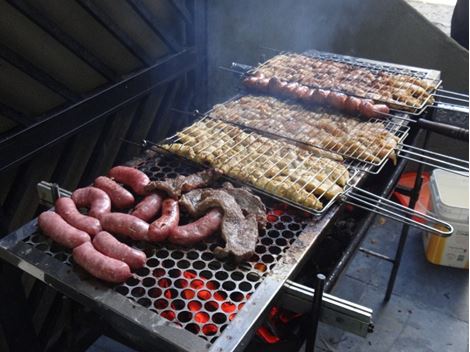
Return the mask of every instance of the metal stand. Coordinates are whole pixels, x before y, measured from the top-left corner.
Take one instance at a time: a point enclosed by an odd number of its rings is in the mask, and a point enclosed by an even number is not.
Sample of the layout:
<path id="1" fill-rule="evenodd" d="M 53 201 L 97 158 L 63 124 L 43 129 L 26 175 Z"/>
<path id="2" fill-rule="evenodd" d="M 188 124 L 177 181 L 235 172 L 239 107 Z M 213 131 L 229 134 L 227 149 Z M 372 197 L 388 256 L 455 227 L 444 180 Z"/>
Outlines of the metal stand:
<path id="1" fill-rule="evenodd" d="M 323 296 L 324 285 L 326 278 L 323 274 L 317 274 L 317 278 L 316 283 L 315 292 L 312 303 L 311 320 L 311 331 L 307 330 L 307 334 L 306 349 L 307 352 L 314 352 L 315 348 L 315 344 L 317 331 L 321 308 Z"/>
<path id="2" fill-rule="evenodd" d="M 365 253 L 390 262 L 393 264 L 386 290 L 384 301 L 388 302 L 390 299 L 401 262 L 401 260 L 410 228 L 410 225 L 404 224 L 401 232 L 397 249 L 394 257 L 392 258 L 387 256 L 364 248 L 360 248 L 360 251 Z M 397 186 L 395 190 L 396 191 L 408 196 L 410 198 L 408 206 L 410 209 L 414 209 L 420 193 L 423 180 L 422 174 L 425 165 L 419 162 L 416 174 L 415 182 L 413 188 L 409 189 Z M 429 138 L 429 133 L 425 130 L 423 146 L 426 146 Z"/>

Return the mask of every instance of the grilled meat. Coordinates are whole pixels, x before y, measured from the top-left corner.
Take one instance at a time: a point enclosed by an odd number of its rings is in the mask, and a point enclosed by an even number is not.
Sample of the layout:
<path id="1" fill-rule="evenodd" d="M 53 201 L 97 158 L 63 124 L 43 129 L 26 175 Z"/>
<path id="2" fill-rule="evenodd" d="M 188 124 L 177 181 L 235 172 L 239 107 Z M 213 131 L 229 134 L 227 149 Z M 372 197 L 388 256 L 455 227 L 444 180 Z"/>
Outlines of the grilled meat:
<path id="1" fill-rule="evenodd" d="M 153 181 L 148 184 L 145 188 L 146 191 L 149 192 L 156 190 L 160 190 L 166 192 L 171 198 L 178 199 L 182 193 L 188 192 L 194 189 L 205 187 L 209 185 L 217 179 L 221 175 L 214 169 L 208 169 L 200 172 L 196 173 L 186 176 L 181 175 L 174 178 L 168 178 L 163 181 Z"/>

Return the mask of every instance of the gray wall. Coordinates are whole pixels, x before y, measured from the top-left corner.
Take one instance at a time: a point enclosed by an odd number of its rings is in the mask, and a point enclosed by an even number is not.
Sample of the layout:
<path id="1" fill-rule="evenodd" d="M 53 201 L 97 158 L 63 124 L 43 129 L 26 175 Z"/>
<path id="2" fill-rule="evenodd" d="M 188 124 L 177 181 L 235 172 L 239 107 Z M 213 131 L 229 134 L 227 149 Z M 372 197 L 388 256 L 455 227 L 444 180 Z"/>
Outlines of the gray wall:
<path id="1" fill-rule="evenodd" d="M 232 74 L 219 69 L 219 65 L 227 67 L 234 61 L 250 64 L 255 64 L 266 57 L 272 56 L 274 52 L 262 47 L 300 51 L 308 49 L 315 49 L 440 70 L 446 87 L 453 90 L 468 92 L 468 52 L 434 26 L 410 6 L 401 0 L 213 0 L 209 2 L 208 23 L 209 81 L 209 102 L 213 104 L 219 102 L 233 94 L 239 83 Z M 433 136 L 431 145 L 450 154 L 468 158 L 468 143 L 452 143 L 442 138 Z"/>

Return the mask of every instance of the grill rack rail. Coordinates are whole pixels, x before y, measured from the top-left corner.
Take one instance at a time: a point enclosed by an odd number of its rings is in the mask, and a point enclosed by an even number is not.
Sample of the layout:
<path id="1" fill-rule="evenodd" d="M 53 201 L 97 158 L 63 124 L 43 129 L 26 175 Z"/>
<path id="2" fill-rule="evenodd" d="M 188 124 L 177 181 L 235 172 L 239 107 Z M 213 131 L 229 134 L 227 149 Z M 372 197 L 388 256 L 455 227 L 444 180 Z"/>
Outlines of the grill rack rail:
<path id="1" fill-rule="evenodd" d="M 256 158 L 262 157 L 262 166 L 254 169 L 249 168 L 253 163 L 252 159 L 247 165 L 242 162 L 253 153 L 248 149 L 256 143 L 263 146 L 266 138 L 250 130 L 244 131 L 237 126 L 205 116 L 176 134 L 163 140 L 158 144 L 152 143 L 158 150 L 169 153 L 203 166 L 208 166 L 220 169 L 226 178 L 240 184 L 247 186 L 257 192 L 293 206 L 314 215 L 322 215 L 338 200 L 357 206 L 361 208 L 434 233 L 442 237 L 449 237 L 453 232 L 453 227 L 448 223 L 423 213 L 399 205 L 385 198 L 381 197 L 362 189 L 357 186 L 363 174 L 353 166 L 354 162 L 342 164 L 329 160 L 327 166 L 320 166 L 323 158 L 317 158 L 313 163 L 316 168 L 299 171 L 299 163 L 286 164 L 287 155 L 293 151 L 296 156 L 307 152 L 285 142 L 262 149 L 263 153 Z M 219 137 L 231 133 L 249 143 L 241 146 L 239 142 L 231 145 Z M 247 155 L 240 160 L 230 163 L 233 156 L 226 161 L 225 157 L 235 150 L 235 147 L 243 147 L 234 152 L 238 156 L 242 151 Z M 287 153 L 276 159 L 276 151 L 288 148 Z M 269 174 L 270 170 L 279 165 L 283 167 L 276 173 Z M 282 181 L 271 181 L 283 171 Z M 200 128 L 209 121 L 209 133 Z M 344 180 L 343 189 L 337 190 L 340 178 Z M 328 186 L 327 179 L 332 176 L 334 181 Z M 315 177 L 322 174 L 326 176 L 314 181 Z M 308 181 L 302 180 L 302 176 L 308 174 Z M 309 165 L 304 159 L 300 165 Z M 181 136 L 191 136 L 184 141 Z M 318 209 L 316 202 L 323 202 Z M 291 164 L 298 166 L 289 170 Z M 259 171 L 267 165 L 265 172 Z M 281 192 L 289 190 L 287 196 Z M 202 146 L 200 150 L 191 148 Z M 243 172 L 251 178 L 243 177 Z M 300 185 L 295 183 L 301 179 Z M 227 150 L 222 148 L 228 145 Z M 190 130 L 196 126 L 196 130 Z"/>
<path id="2" fill-rule="evenodd" d="M 394 64 L 390 64 L 349 56 L 313 50 L 306 51 L 300 54 L 292 52 L 271 49 L 278 54 L 254 67 L 246 66 L 245 75 L 254 75 L 259 71 L 272 65 L 281 56 L 292 56 L 296 55 L 326 62 L 334 62 L 342 64 L 353 69 L 366 70 L 366 72 L 375 75 L 376 79 L 380 76 L 389 76 L 397 78 L 401 76 L 411 78 L 411 83 L 405 79 L 397 86 L 392 87 L 396 97 L 388 98 L 380 90 L 390 91 L 390 87 L 378 80 L 374 85 L 364 85 L 365 90 L 359 94 L 353 87 L 361 86 L 361 76 L 354 74 L 345 77 L 330 87 L 320 84 L 299 82 L 311 88 L 321 88 L 343 93 L 361 98 L 366 98 L 389 105 L 393 111 L 414 115 L 419 115 L 429 107 L 457 111 L 468 112 L 468 95 L 441 89 L 442 80 L 435 78 L 438 76 L 435 71 Z M 404 89 L 412 90 L 408 93 L 409 99 L 418 99 L 421 103 L 408 103 L 398 93 Z M 413 80 L 424 80 L 429 83 L 427 88 L 419 87 L 413 88 Z M 294 82 L 286 77 L 278 77 L 289 83 Z M 446 99 L 445 103 L 436 101 L 435 98 Z M 328 78 L 334 77 L 334 73 L 328 73 Z M 346 86 L 341 89 L 337 87 L 342 84 Z M 389 114 L 382 114 L 389 117 Z M 466 103 L 464 107 L 461 103 Z"/>

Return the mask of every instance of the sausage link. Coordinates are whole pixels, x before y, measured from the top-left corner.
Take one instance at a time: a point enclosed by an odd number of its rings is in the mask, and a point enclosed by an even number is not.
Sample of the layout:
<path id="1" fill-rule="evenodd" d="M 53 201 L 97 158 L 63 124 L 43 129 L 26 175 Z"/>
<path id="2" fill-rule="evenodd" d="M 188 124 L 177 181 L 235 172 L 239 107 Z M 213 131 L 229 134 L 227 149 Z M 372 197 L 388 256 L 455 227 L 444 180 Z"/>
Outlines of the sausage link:
<path id="1" fill-rule="evenodd" d="M 72 194 L 72 199 L 75 203 L 78 208 L 89 208 L 88 215 L 100 220 L 101 216 L 111 211 L 111 201 L 108 195 L 102 190 L 95 187 L 86 187 L 75 190 Z"/>
<path id="2" fill-rule="evenodd" d="M 387 118 L 387 116 L 383 114 L 389 114 L 390 112 L 390 110 L 388 106 L 384 104 L 374 104 L 372 109 L 375 113 L 375 117 L 382 118 Z"/>
<path id="3" fill-rule="evenodd" d="M 46 211 L 39 215 L 38 222 L 39 227 L 44 233 L 46 235 L 56 242 L 63 246 L 71 249 L 86 242 L 90 242 L 91 240 L 90 236 L 85 232 L 74 227 L 66 222 L 61 216 L 54 212 L 50 211 Z"/>
<path id="4" fill-rule="evenodd" d="M 169 241 L 176 244 L 185 245 L 191 245 L 207 238 L 215 232 L 220 227 L 222 223 L 223 215 L 222 211 L 218 209 L 213 209 L 205 215 L 196 221 L 192 223 L 185 225 L 181 226 L 177 226 L 171 233 L 169 237 Z"/>
<path id="5" fill-rule="evenodd" d="M 84 215 L 79 212 L 74 202 L 71 198 L 61 197 L 55 203 L 55 210 L 66 222 L 74 227 L 87 233 L 92 236 L 94 236 L 102 230 L 99 220 L 93 217 Z"/>
<path id="6" fill-rule="evenodd" d="M 128 214 L 120 213 L 109 213 L 104 215 L 101 219 L 101 223 L 104 230 L 113 233 L 129 237 L 135 240 L 148 240 L 147 236 L 149 228 L 149 224 L 142 220 L 134 216 Z"/>
<path id="7" fill-rule="evenodd" d="M 345 109 L 346 105 L 346 101 L 348 97 L 344 94 L 337 92 L 330 91 L 327 98 L 327 103 L 333 107 L 341 110 Z"/>
<path id="8" fill-rule="evenodd" d="M 364 99 L 359 107 L 359 111 L 363 116 L 367 118 L 371 118 L 375 117 L 376 114 L 374 110 L 374 106 L 372 102 L 369 100 Z"/>
<path id="9" fill-rule="evenodd" d="M 145 197 L 141 202 L 137 204 L 135 208 L 130 215 L 132 215 L 145 221 L 149 222 L 156 216 L 160 209 L 162 204 L 162 197 L 158 194 L 154 193 Z"/>
<path id="10" fill-rule="evenodd" d="M 95 248 L 96 249 L 107 256 L 124 262 L 132 269 L 137 269 L 142 267 L 145 265 L 147 258 L 144 252 L 133 248 L 121 242 L 108 232 L 102 231 L 94 237 L 92 242 Z"/>
<path id="11" fill-rule="evenodd" d="M 176 227 L 178 226 L 180 213 L 179 212 L 178 201 L 171 198 L 163 200 L 162 207 L 162 216 L 151 224 L 149 228 L 148 235 L 149 240 L 153 242 L 159 242 L 165 240 Z"/>
<path id="12" fill-rule="evenodd" d="M 73 249 L 73 258 L 75 262 L 88 272 L 95 277 L 111 283 L 120 283 L 126 281 L 132 274 L 128 265 L 122 261 L 109 257 L 96 250 L 90 242 L 87 242 Z"/>
<path id="13" fill-rule="evenodd" d="M 125 185 L 131 187 L 134 192 L 139 195 L 145 195 L 147 194 L 144 188 L 150 181 L 149 177 L 146 174 L 135 168 L 124 166 L 116 166 L 109 171 L 108 176 L 112 178 L 116 181 Z"/>
<path id="14" fill-rule="evenodd" d="M 117 183 L 113 180 L 105 176 L 101 176 L 96 178 L 94 182 L 94 186 L 102 190 L 107 193 L 111 200 L 112 206 L 117 209 L 123 209 L 132 207 L 135 202 L 134 196 L 128 191 L 123 187 Z"/>

